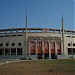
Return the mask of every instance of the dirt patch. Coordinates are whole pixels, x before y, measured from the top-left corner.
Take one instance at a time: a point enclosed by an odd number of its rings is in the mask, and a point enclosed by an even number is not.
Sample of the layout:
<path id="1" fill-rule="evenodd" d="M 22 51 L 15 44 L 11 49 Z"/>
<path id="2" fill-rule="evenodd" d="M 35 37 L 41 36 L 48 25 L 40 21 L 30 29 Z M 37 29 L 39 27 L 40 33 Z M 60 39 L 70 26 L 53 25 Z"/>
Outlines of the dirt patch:
<path id="1" fill-rule="evenodd" d="M 32 60 L 30 61 L 23 61 L 14 63 L 4 64 L 5 65 L 0 65 L 0 75 L 75 75 L 75 60 Z"/>
<path id="2" fill-rule="evenodd" d="M 49 70 L 49 72 L 54 72 L 54 70 Z"/>

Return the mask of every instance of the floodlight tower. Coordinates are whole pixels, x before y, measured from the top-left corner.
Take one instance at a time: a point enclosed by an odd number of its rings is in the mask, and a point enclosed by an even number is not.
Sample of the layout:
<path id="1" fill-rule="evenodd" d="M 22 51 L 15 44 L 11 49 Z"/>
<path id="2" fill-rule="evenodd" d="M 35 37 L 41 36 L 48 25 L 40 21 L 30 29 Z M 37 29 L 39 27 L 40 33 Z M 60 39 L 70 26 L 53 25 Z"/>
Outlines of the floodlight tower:
<path id="1" fill-rule="evenodd" d="M 26 30 L 25 41 L 26 47 L 25 51 L 26 49 L 25 53 L 27 57 L 27 45 L 28 41 L 27 40 L 28 34 L 27 33 L 28 25 L 28 21 L 27 12 L 27 8 L 26 11 Z"/>
<path id="2" fill-rule="evenodd" d="M 63 15 L 63 11 L 62 13 L 62 37 L 63 49 L 63 56 L 64 54 L 64 24 Z"/>

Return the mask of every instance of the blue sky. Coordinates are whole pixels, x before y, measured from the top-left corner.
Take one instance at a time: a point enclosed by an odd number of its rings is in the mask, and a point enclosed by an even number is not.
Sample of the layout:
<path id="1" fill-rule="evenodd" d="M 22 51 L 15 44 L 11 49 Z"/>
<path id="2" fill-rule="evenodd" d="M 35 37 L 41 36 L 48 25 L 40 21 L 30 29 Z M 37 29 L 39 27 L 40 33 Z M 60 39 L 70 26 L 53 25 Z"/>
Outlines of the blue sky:
<path id="1" fill-rule="evenodd" d="M 61 24 L 62 12 L 63 10 L 64 24 L 64 28 L 66 29 L 70 29 L 75 30 L 74 25 L 74 0 L 0 0 L 0 29 L 11 28 L 18 28 L 22 27 L 21 28 L 25 27 L 25 23 L 26 9 L 27 7 L 28 17 L 28 27 L 33 28 L 39 28 L 37 27 L 42 28 L 59 28 L 59 29 L 61 28 Z"/>

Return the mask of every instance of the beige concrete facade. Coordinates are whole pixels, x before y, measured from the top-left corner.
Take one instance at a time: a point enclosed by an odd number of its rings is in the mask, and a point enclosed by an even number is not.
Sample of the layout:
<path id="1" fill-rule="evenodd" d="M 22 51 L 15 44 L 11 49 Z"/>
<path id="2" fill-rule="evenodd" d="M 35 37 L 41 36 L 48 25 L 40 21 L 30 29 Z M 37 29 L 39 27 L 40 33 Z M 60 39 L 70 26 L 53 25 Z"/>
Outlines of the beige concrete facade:
<path id="1" fill-rule="evenodd" d="M 26 33 L 25 28 L 14 28 L 10 29 L 4 29 L 0 30 L 0 58 L 4 58 L 5 59 L 9 58 L 10 59 L 14 59 L 24 57 L 35 59 L 56 59 L 75 58 L 75 31 L 65 30 L 64 31 L 64 48 L 63 50 L 63 46 L 62 35 L 62 30 L 60 29 L 53 29 L 37 28 L 28 28 L 27 31 L 27 43 L 26 40 Z M 27 44 L 27 51 L 26 48 L 26 42 Z M 46 45 L 46 49 L 45 47 Z M 63 51 L 64 50 L 64 53 L 63 52 Z M 55 48 L 52 48 L 53 47 Z"/>

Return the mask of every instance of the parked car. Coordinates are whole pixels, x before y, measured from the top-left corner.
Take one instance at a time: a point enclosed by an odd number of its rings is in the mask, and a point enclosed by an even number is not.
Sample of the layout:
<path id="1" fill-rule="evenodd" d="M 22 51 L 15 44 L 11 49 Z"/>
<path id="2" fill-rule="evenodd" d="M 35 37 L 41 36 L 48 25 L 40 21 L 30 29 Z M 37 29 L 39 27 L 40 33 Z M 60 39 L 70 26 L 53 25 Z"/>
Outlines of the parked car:
<path id="1" fill-rule="evenodd" d="M 33 60 L 30 58 L 28 58 L 28 60 Z"/>
<path id="2" fill-rule="evenodd" d="M 21 57 L 20 60 L 27 60 L 27 58 L 25 57 Z"/>

